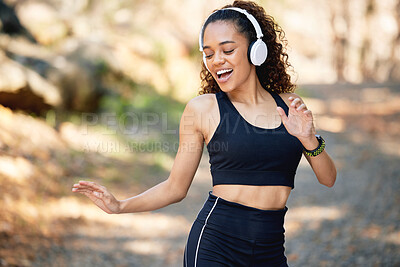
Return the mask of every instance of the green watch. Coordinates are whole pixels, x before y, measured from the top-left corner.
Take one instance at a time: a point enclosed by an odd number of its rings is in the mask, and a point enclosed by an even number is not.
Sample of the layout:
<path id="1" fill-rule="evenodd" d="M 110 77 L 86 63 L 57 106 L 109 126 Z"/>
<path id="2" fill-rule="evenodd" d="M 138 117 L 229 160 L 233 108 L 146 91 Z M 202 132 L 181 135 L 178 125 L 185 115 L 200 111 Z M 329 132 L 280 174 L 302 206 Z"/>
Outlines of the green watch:
<path id="1" fill-rule="evenodd" d="M 314 157 L 322 153 L 324 149 L 326 144 L 325 145 L 325 140 L 323 139 L 321 135 L 315 135 L 319 143 L 318 147 L 316 149 L 312 150 L 307 150 L 307 149 L 303 147 L 304 149 L 305 154 L 309 156 Z"/>

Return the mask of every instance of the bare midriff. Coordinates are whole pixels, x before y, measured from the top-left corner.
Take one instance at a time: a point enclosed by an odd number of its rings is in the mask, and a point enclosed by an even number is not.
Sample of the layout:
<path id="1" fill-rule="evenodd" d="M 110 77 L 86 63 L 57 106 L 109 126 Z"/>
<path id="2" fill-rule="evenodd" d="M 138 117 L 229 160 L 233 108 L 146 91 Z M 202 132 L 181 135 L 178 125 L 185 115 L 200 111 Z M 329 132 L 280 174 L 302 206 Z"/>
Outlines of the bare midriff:
<path id="1" fill-rule="evenodd" d="M 287 186 L 264 186 L 242 185 L 238 185 L 225 184 L 221 185 L 215 185 L 213 188 L 212 194 L 225 200 L 256 208 L 264 210 L 279 210 L 284 209 L 292 188 Z"/>

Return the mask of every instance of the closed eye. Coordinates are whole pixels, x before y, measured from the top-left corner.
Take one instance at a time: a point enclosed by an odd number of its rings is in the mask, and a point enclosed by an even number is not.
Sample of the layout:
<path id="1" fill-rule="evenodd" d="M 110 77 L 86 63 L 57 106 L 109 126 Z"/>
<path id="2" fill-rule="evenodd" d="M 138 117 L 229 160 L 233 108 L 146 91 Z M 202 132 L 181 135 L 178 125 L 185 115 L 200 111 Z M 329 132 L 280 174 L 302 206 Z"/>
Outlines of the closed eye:
<path id="1" fill-rule="evenodd" d="M 233 50 L 223 51 L 223 52 L 228 55 L 233 53 L 235 49 L 231 49 Z M 207 59 L 209 59 L 214 55 L 212 54 L 208 55 L 205 55 L 206 60 Z"/>

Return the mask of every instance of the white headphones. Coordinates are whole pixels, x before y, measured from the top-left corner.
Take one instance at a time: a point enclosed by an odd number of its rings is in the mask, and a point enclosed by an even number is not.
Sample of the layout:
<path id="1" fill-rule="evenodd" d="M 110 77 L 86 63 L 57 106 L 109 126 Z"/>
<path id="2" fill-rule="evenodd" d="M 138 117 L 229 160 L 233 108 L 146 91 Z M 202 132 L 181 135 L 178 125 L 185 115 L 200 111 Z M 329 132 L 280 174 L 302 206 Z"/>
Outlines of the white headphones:
<path id="1" fill-rule="evenodd" d="M 257 40 L 253 42 L 249 45 L 248 51 L 250 62 L 254 65 L 259 66 L 264 63 L 267 57 L 268 53 L 267 45 L 263 42 L 262 38 L 263 36 L 261 28 L 254 16 L 250 14 L 245 10 L 240 8 L 234 7 L 229 7 L 221 10 L 233 10 L 244 14 L 247 18 L 252 24 L 255 29 L 257 37 Z M 206 60 L 206 56 L 203 50 L 203 39 L 202 37 L 204 29 L 204 23 L 199 35 L 199 43 L 200 51 L 203 52 L 203 61 L 208 71 L 209 70 L 207 64 Z M 219 11 L 221 11 L 217 10 L 208 16 L 207 21 L 210 16 Z"/>

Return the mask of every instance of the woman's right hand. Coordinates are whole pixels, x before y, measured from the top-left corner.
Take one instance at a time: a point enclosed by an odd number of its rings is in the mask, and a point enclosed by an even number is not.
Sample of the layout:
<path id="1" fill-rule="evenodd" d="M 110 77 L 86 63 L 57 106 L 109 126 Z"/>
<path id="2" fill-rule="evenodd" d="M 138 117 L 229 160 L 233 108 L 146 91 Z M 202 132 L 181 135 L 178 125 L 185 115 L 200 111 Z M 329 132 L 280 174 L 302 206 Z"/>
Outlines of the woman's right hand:
<path id="1" fill-rule="evenodd" d="M 95 204 L 104 211 L 109 214 L 116 214 L 120 212 L 120 202 L 108 191 L 106 187 L 100 185 L 94 182 L 84 181 L 79 181 L 79 183 L 73 185 L 72 192 L 80 193 L 86 196 Z"/>

